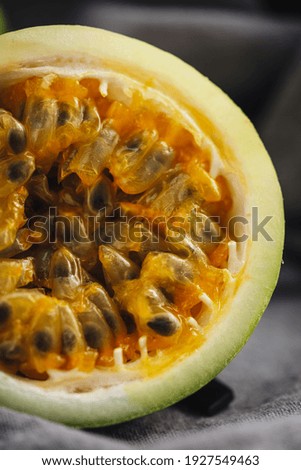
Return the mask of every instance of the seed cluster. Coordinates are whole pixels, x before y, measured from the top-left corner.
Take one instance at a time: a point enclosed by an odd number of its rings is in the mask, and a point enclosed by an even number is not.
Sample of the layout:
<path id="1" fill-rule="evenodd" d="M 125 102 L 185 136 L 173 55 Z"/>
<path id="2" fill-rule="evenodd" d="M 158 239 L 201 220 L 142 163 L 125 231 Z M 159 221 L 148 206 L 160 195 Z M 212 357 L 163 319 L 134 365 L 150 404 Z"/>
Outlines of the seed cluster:
<path id="1" fill-rule="evenodd" d="M 51 368 L 91 370 L 95 367 L 113 366 L 115 348 L 122 348 L 123 362 L 131 362 L 141 357 L 139 338 L 147 336 L 147 350 L 151 353 L 163 348 L 173 348 L 193 335 L 202 335 L 197 327 L 209 306 L 216 305 L 227 280 L 227 245 L 218 223 L 212 221 L 212 215 L 226 216 L 231 203 L 225 182 L 209 176 L 207 157 L 202 155 L 191 134 L 152 104 L 144 102 L 138 93 L 130 107 L 100 94 L 100 80 L 63 78 L 50 74 L 43 77 L 33 77 L 11 86 L 0 93 L 0 283 L 0 359 L 5 367 L 29 377 L 43 379 Z M 202 228 L 187 229 L 192 219 L 202 221 Z"/>

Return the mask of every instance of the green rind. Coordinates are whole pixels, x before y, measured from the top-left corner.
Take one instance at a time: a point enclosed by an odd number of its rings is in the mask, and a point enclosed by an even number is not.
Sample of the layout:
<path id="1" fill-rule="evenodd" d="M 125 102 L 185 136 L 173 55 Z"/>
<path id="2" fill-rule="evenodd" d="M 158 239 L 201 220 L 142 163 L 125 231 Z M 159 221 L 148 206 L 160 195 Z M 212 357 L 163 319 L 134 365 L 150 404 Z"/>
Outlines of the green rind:
<path id="1" fill-rule="evenodd" d="M 247 180 L 246 193 L 247 214 L 254 207 L 259 207 L 261 219 L 269 215 L 273 217 L 267 228 L 274 241 L 269 242 L 261 238 L 258 242 L 251 243 L 243 279 L 235 295 L 224 307 L 220 321 L 213 328 L 205 343 L 197 350 L 157 376 L 87 393 L 79 394 L 55 391 L 47 391 L 18 380 L 0 371 L 0 403 L 9 407 L 75 426 L 95 426 L 113 424 L 147 414 L 165 407 L 196 391 L 219 373 L 241 349 L 256 326 L 270 299 L 276 284 L 281 263 L 284 234 L 284 218 L 281 192 L 275 171 L 267 153 L 253 126 L 239 108 L 220 90 L 205 77 L 175 57 L 142 42 L 106 31 L 77 26 L 53 26 L 33 28 L 3 35 L 0 39 L 0 62 L 0 69 L 7 70 L 10 66 L 33 61 L 37 58 L 72 55 L 77 50 L 83 55 L 98 57 L 101 61 L 124 64 L 124 68 L 141 70 L 141 76 L 160 77 L 158 84 L 165 93 L 176 94 L 178 99 L 187 106 L 191 114 L 200 115 L 213 131 L 211 137 L 224 146 L 225 153 L 231 155 L 232 161 L 237 161 L 240 170 Z"/>

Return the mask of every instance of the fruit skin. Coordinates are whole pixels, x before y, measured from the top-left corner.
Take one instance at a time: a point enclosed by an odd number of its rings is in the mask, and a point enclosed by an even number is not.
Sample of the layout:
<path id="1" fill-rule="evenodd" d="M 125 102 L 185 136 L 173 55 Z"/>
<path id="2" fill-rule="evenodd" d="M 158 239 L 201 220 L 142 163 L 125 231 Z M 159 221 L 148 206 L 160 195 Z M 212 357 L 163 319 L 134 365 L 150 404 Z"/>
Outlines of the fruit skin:
<path id="1" fill-rule="evenodd" d="M 154 376 L 84 393 L 71 393 L 61 390 L 47 390 L 0 372 L 0 403 L 9 407 L 75 426 L 92 426 L 107 425 L 132 419 L 166 407 L 194 392 L 213 378 L 230 362 L 245 343 L 256 326 L 270 299 L 276 284 L 281 263 L 284 234 L 284 218 L 281 192 L 273 166 L 261 141 L 250 121 L 230 99 L 204 76 L 177 58 L 143 42 L 107 31 L 87 27 L 63 25 L 32 28 L 2 35 L 0 39 L 0 72 L 15 69 L 27 63 L 32 64 L 40 59 L 47 63 L 47 58 L 63 58 L 62 66 L 70 59 L 81 60 L 85 63 L 103 67 L 114 66 L 142 81 L 152 79 L 158 89 L 168 96 L 175 97 L 179 104 L 183 105 L 222 150 L 234 171 L 236 167 L 243 176 L 246 213 L 250 213 L 252 207 L 258 207 L 260 220 L 273 215 L 267 227 L 274 242 L 268 241 L 260 236 L 257 242 L 249 242 L 247 260 L 235 296 L 226 302 L 220 320 L 214 325 L 205 343 L 189 356 L 176 362 L 172 367 Z"/>

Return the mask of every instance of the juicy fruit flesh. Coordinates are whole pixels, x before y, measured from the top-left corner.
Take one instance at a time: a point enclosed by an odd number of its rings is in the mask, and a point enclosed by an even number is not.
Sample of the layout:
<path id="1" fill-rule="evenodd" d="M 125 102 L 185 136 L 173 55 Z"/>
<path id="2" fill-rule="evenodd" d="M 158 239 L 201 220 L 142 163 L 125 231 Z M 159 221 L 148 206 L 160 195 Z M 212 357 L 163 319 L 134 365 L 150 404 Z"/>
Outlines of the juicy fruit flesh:
<path id="1" fill-rule="evenodd" d="M 219 215 L 222 226 L 226 223 L 231 206 L 231 197 L 225 180 L 220 176 L 215 179 L 209 175 L 210 158 L 196 143 L 190 132 L 150 102 L 144 102 L 138 90 L 130 107 L 102 95 L 100 80 L 63 78 L 51 74 L 44 77 L 32 77 L 1 91 L 0 100 L 0 210 L 1 216 L 0 257 L 0 357 L 4 368 L 33 378 L 46 379 L 48 369 L 78 369 L 88 371 L 96 367 L 110 367 L 119 363 L 135 361 L 145 354 L 156 355 L 165 350 L 171 355 L 184 349 L 187 353 L 205 339 L 205 327 L 218 313 L 220 302 L 228 280 L 228 238 L 211 218 Z M 194 239 L 189 231 L 191 219 L 200 217 L 206 229 Z M 185 237 L 174 239 L 175 228 L 184 229 Z"/>

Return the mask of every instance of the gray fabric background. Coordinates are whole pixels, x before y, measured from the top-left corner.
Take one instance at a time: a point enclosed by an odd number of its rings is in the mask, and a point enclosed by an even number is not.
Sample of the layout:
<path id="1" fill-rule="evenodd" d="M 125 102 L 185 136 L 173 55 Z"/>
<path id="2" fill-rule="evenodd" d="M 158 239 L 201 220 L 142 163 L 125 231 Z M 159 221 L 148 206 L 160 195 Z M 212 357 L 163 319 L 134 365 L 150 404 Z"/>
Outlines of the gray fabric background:
<path id="1" fill-rule="evenodd" d="M 110 449 L 114 448 L 207 449 L 301 449 L 301 322 L 300 265 L 301 247 L 299 240 L 300 226 L 300 199 L 301 97 L 300 22 L 293 20 L 270 19 L 252 12 L 247 14 L 210 11 L 153 8 L 149 9 L 102 4 L 80 11 L 80 23 L 104 27 L 146 40 L 181 57 L 207 75 L 233 97 L 253 119 L 271 154 L 278 171 L 285 197 L 288 229 L 288 247 L 279 285 L 271 303 L 253 336 L 243 350 L 220 375 L 220 379 L 234 390 L 235 399 L 227 410 L 214 417 L 204 418 L 177 405 L 131 422 L 95 430 L 76 430 L 2 408 L 0 412 L 0 449 Z"/>

